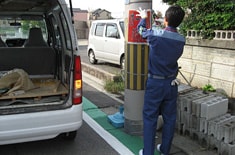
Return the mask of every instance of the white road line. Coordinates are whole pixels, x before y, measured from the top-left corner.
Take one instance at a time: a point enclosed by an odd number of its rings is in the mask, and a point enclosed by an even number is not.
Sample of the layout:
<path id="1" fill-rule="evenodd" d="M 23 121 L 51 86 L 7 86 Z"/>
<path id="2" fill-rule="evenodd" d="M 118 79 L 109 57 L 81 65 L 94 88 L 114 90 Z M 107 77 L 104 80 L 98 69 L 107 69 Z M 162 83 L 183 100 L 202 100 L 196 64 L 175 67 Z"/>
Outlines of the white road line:
<path id="1" fill-rule="evenodd" d="M 129 149 L 113 136 L 105 130 L 96 122 L 87 114 L 85 113 L 87 112 L 83 112 L 83 119 L 90 127 L 94 129 L 94 131 L 98 134 L 113 148 L 121 155 L 134 155 Z"/>

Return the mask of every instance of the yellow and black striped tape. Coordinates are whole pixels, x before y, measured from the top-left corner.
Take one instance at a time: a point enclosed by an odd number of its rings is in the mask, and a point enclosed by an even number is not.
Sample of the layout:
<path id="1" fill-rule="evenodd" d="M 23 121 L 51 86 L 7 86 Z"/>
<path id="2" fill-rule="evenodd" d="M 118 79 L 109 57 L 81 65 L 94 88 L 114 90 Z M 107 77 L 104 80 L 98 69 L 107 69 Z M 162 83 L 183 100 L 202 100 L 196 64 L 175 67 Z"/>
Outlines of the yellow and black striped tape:
<path id="1" fill-rule="evenodd" d="M 133 44 L 127 43 L 126 46 L 126 51 L 125 55 L 126 59 L 125 58 L 126 66 L 125 64 L 126 67 L 125 72 L 126 70 L 125 77 L 125 86 L 127 89 L 136 90 L 144 90 L 145 88 L 145 83 L 147 78 L 148 68 L 148 60 L 149 48 L 147 44 Z"/>

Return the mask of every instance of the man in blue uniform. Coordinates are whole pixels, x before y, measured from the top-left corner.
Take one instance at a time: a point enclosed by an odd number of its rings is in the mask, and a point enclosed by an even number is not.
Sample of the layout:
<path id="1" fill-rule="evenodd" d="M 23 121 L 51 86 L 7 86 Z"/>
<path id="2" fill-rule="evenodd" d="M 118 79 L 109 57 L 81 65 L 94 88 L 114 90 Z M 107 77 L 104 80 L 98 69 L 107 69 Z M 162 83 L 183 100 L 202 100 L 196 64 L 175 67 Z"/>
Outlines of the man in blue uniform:
<path id="1" fill-rule="evenodd" d="M 177 82 L 176 78 L 178 70 L 178 64 L 177 62 L 181 55 L 182 55 L 185 43 L 185 38 L 177 32 L 177 28 L 183 20 L 185 13 L 181 7 L 177 6 L 170 6 L 167 10 L 165 14 L 164 21 L 165 29 L 160 29 L 157 27 L 153 27 L 150 29 L 146 29 L 146 19 L 147 15 L 145 10 L 139 10 L 139 16 L 141 16 L 141 20 L 138 25 L 138 31 L 142 37 L 147 39 L 149 46 L 148 74 L 148 78 L 146 82 L 146 87 L 144 99 L 143 115 L 144 133 L 143 132 L 144 140 L 144 148 L 138 153 L 141 155 L 154 155 L 155 143 L 155 137 L 158 117 L 160 112 L 164 122 L 162 132 L 162 143 L 157 145 L 157 149 L 161 154 L 168 155 L 170 151 L 171 146 L 174 134 L 176 118 L 177 106 L 177 99 L 178 91 Z"/>

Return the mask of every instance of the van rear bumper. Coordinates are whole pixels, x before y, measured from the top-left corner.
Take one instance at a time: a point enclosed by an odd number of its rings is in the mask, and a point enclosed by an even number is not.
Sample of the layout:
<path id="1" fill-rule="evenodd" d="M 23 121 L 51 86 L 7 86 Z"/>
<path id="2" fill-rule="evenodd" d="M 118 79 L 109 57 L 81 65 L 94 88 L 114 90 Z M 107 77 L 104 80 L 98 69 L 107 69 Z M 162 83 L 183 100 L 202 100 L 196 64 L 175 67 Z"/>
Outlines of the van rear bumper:
<path id="1" fill-rule="evenodd" d="M 20 114 L 0 116 L 0 145 L 31 141 L 47 139 L 53 138 L 59 135 L 59 134 L 78 130 L 82 124 L 82 104 L 78 104 L 80 105 L 75 105 L 67 109 L 50 111 Z"/>

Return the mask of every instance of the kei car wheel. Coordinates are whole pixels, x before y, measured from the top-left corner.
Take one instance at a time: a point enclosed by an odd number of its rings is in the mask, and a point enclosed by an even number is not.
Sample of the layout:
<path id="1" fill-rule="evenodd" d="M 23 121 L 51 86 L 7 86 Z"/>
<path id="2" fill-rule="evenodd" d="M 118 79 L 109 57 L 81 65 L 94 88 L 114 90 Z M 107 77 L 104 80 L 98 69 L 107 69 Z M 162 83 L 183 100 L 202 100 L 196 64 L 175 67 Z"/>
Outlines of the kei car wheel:
<path id="1" fill-rule="evenodd" d="M 92 50 L 90 50 L 88 57 L 89 55 L 89 62 L 92 64 L 96 64 L 97 63 L 97 59 L 95 57 L 94 51 Z"/>
<path id="2" fill-rule="evenodd" d="M 121 69 L 125 69 L 125 57 L 123 55 L 120 62 L 120 67 Z"/>

